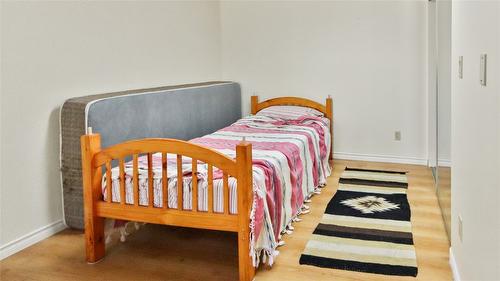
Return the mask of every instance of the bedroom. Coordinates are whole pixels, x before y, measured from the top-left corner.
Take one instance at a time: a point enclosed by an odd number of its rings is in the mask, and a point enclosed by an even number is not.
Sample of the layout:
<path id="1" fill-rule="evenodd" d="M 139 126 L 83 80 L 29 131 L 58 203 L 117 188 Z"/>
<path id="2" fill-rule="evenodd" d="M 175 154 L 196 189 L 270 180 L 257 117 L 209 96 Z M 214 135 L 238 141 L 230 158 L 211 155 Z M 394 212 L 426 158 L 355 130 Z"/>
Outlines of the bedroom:
<path id="1" fill-rule="evenodd" d="M 0 263 L 2 280 L 100 280 L 104 279 L 141 280 L 238 280 L 241 256 L 236 233 L 158 225 L 144 218 L 145 225 L 129 223 L 125 235 L 121 226 L 112 226 L 104 259 L 95 265 L 87 264 L 84 231 L 70 219 L 83 220 L 82 175 L 74 176 L 81 189 L 74 189 L 64 178 L 64 129 L 70 129 L 76 137 L 89 132 L 87 127 L 100 134 L 102 147 L 128 140 L 160 136 L 206 143 L 201 137 L 232 128 L 233 147 L 243 139 L 243 133 L 235 134 L 235 125 L 264 130 L 258 120 L 270 118 L 266 100 L 282 97 L 300 97 L 300 112 L 322 124 L 311 133 L 317 140 L 317 159 L 299 159 L 318 163 L 325 159 L 333 171 L 320 190 L 320 179 L 297 194 L 305 197 L 289 215 L 284 210 L 280 228 L 274 221 L 266 224 L 275 232 L 271 255 L 260 257 L 261 266 L 255 271 L 255 280 L 358 280 L 402 279 L 439 280 L 500 280 L 500 209 L 496 203 L 499 194 L 499 78 L 500 1 L 436 1 L 307 1 L 1 1 L 0 182 Z M 416 257 L 416 277 L 401 277 L 401 272 L 389 271 L 396 276 L 381 275 L 383 266 L 368 267 L 369 261 L 339 265 L 304 264 L 302 258 L 327 212 L 329 201 L 338 211 L 340 191 L 350 185 L 341 182 L 356 173 L 345 169 L 362 168 L 390 172 L 408 172 L 399 181 L 407 181 L 408 196 L 399 205 L 408 203 L 411 210 L 410 254 Z M 106 115 L 108 109 L 101 109 L 100 116 L 64 127 L 61 109 L 67 100 L 99 94 L 197 83 L 221 80 L 205 87 L 184 86 L 179 89 L 163 88 L 162 103 L 145 99 L 154 95 L 126 94 L 128 105 L 107 100 L 125 115 Z M 251 131 L 244 140 L 258 150 L 257 132 Z M 80 140 L 67 142 L 74 153 L 80 153 Z M 281 122 L 272 130 L 285 129 L 291 120 Z M 451 195 L 445 183 L 451 167 Z M 214 200 L 228 207 L 224 193 Z M 326 150 L 333 150 L 333 161 L 328 163 Z M 239 200 L 234 188 L 228 199 Z M 254 103 L 258 110 L 252 110 L 252 96 L 258 96 Z M 290 105 L 289 100 L 281 100 L 278 106 Z M 79 158 L 74 161 L 79 167 L 86 162 Z M 117 181 L 117 196 L 124 190 Z M 334 138 L 327 137 L 330 123 Z M 376 214 L 390 214 L 398 210 L 387 210 Z M 163 102 L 173 107 L 162 111 Z M 172 209 L 178 203 L 166 202 Z M 133 97 L 144 97 L 138 103 Z M 68 212 L 74 206 L 79 212 Z M 132 261 L 138 268 L 127 266 Z"/>

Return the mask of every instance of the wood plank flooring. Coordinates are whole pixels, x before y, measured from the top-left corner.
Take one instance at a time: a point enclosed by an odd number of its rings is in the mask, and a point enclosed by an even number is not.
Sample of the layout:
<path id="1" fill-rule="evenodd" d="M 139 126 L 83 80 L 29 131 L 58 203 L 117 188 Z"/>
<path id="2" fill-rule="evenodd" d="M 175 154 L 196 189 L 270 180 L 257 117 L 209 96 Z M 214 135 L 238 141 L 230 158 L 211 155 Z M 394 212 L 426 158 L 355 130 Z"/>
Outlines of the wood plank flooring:
<path id="1" fill-rule="evenodd" d="M 280 248 L 280 254 L 271 270 L 263 266 L 258 270 L 255 280 L 452 280 L 448 259 L 449 245 L 437 200 L 432 176 L 430 170 L 422 166 L 336 160 L 334 172 L 322 194 L 314 197 L 311 205 L 311 213 L 302 217 L 304 221 L 294 224 L 295 230 L 292 236 L 285 236 L 286 245 Z M 0 262 L 0 280 L 237 280 L 237 236 L 230 233 L 177 228 L 154 225 L 146 225 L 139 231 L 129 236 L 126 243 L 117 242 L 107 248 L 107 257 L 97 264 L 89 265 L 84 262 L 84 242 L 82 232 L 73 230 L 67 230 L 28 248 Z M 299 265 L 298 260 L 310 235 L 318 223 L 326 205 L 337 189 L 338 178 L 346 165 L 351 167 L 366 168 L 407 170 L 409 182 L 408 196 L 412 210 L 412 220 L 419 272 L 417 277 L 397 277 L 330 269 Z"/>

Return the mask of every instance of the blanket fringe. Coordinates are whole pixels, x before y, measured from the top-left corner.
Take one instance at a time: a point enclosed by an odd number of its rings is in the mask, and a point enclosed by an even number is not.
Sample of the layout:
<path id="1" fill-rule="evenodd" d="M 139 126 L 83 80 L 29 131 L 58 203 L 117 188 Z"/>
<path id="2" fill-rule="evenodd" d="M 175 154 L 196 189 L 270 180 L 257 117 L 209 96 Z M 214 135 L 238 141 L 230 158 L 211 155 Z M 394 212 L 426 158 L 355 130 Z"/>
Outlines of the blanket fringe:
<path id="1" fill-rule="evenodd" d="M 311 197 L 321 194 L 322 189 L 327 185 L 323 183 L 315 187 L 314 191 L 309 194 L 304 201 L 298 212 L 291 220 L 287 225 L 283 231 L 278 235 L 278 242 L 275 247 L 269 248 L 255 249 L 255 239 L 256 239 L 253 235 L 253 228 L 251 228 L 251 255 L 253 259 L 253 264 L 255 268 L 261 263 L 269 265 L 267 266 L 272 266 L 276 257 L 279 255 L 279 251 L 276 248 L 287 245 L 286 244 L 282 237 L 285 234 L 292 235 L 295 228 L 294 229 L 293 223 L 303 221 L 299 216 L 310 213 L 311 209 L 306 203 L 312 203 Z M 255 199 L 252 207 L 251 218 L 253 222 L 254 215 Z M 251 227 L 254 227 L 253 223 L 251 223 Z M 256 195 L 254 191 L 254 200 Z"/>
<path id="2" fill-rule="evenodd" d="M 257 203 L 257 196 L 259 196 L 259 191 L 257 187 L 253 184 L 253 199 L 252 206 L 250 214 L 250 255 L 252 259 L 252 262 L 254 267 L 258 267 L 260 254 L 255 248 L 256 241 L 255 232 L 255 211 Z"/>

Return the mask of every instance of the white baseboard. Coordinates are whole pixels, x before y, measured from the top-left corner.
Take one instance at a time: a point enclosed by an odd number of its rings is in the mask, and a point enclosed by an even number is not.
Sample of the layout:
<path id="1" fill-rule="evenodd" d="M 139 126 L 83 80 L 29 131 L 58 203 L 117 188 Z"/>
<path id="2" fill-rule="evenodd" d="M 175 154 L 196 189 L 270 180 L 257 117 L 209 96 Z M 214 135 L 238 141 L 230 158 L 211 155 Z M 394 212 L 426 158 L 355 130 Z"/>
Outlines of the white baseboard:
<path id="1" fill-rule="evenodd" d="M 443 167 L 451 167 L 451 160 L 442 159 L 438 159 L 438 166 Z"/>
<path id="2" fill-rule="evenodd" d="M 334 159 L 354 160 L 365 161 L 378 162 L 395 163 L 404 164 L 427 165 L 428 163 L 427 159 L 419 158 L 406 157 L 392 156 L 385 155 L 363 154 L 356 153 L 340 152 L 334 152 Z"/>
<path id="3" fill-rule="evenodd" d="M 61 231 L 67 227 L 62 220 L 60 220 L 40 228 L 19 238 L 0 246 L 0 260 L 1 260 L 22 250 L 32 245 L 53 235 Z"/>
<path id="4" fill-rule="evenodd" d="M 451 247 L 450 246 L 449 253 L 449 261 L 453 277 L 454 281 L 461 281 L 458 269 L 454 255 Z"/>

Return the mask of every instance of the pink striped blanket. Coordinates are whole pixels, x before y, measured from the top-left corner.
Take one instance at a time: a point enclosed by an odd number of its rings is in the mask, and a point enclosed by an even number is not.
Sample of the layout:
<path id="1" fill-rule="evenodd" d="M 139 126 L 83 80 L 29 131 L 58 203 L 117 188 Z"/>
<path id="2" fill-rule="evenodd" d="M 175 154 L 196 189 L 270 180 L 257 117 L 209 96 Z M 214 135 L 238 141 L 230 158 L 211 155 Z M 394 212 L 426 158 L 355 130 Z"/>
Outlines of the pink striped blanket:
<path id="1" fill-rule="evenodd" d="M 305 210 L 304 202 L 320 187 L 326 185 L 326 179 L 331 173 L 328 160 L 331 139 L 329 128 L 329 120 L 314 112 L 298 110 L 271 107 L 255 115 L 246 117 L 227 127 L 208 135 L 190 141 L 208 147 L 235 158 L 235 147 L 243 138 L 252 143 L 254 200 L 251 215 L 251 251 L 255 266 L 261 261 L 271 265 L 278 253 L 277 248 L 282 234 L 289 231 L 292 221 Z M 175 155 L 168 155 L 168 207 L 177 208 L 177 175 Z M 191 159 L 183 156 L 183 209 L 192 209 L 192 186 Z M 198 187 L 198 209 L 207 210 L 208 201 L 207 186 L 207 165 L 199 162 L 197 167 Z M 161 154 L 153 154 L 154 206 L 162 207 L 162 181 Z M 147 158 L 139 157 L 139 204 L 148 205 Z M 223 212 L 222 173 L 214 168 L 214 208 L 216 212 Z M 133 203 L 132 178 L 132 161 L 125 164 L 126 202 Z M 230 196 L 230 213 L 237 213 L 236 182 L 235 178 L 229 178 Z M 118 168 L 112 168 L 112 177 L 113 201 L 120 202 Z M 105 187 L 106 178 L 103 176 L 103 195 L 106 196 Z"/>

